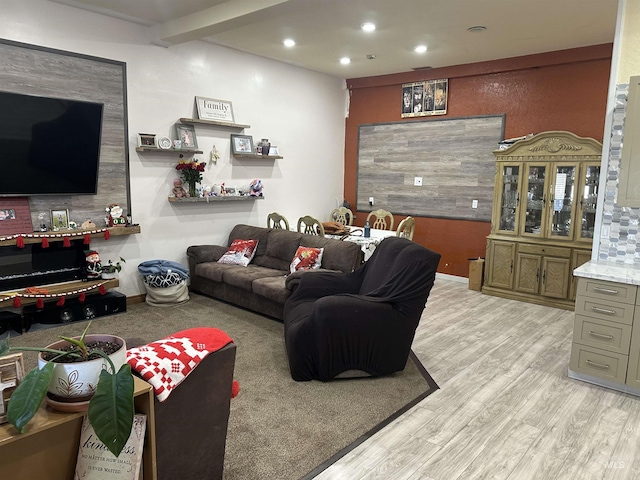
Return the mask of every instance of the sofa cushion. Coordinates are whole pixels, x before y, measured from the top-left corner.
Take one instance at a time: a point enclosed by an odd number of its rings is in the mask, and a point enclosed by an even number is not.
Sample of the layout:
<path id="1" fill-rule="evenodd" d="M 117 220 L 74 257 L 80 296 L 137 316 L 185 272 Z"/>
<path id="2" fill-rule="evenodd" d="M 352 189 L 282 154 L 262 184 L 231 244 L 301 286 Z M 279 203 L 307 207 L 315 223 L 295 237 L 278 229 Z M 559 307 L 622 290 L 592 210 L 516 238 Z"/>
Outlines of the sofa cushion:
<path id="1" fill-rule="evenodd" d="M 228 237 L 227 246 L 230 246 L 235 239 L 241 239 L 248 240 L 253 239 L 258 240 L 258 247 L 255 253 L 256 256 L 261 256 L 265 254 L 270 233 L 272 230 L 268 228 L 254 226 L 242 224 L 238 224 L 233 228 Z"/>
<path id="2" fill-rule="evenodd" d="M 254 264 L 274 269 L 288 271 L 292 259 L 299 245 L 303 235 L 299 233 L 276 229 L 271 231 L 268 237 L 265 254 L 254 259 Z"/>
<path id="3" fill-rule="evenodd" d="M 207 262 L 201 263 L 195 265 L 195 275 L 212 280 L 218 282 L 222 282 L 224 272 L 231 269 L 236 269 L 239 267 L 235 265 L 222 264 L 215 262 Z"/>
<path id="4" fill-rule="evenodd" d="M 363 254 L 359 245 L 353 242 L 345 241 L 323 237 L 309 235 L 305 235 L 303 239 L 301 239 L 300 246 L 320 248 L 324 248 L 322 264 L 323 269 L 337 270 L 347 272 L 354 270 L 360 266 Z"/>
<path id="5" fill-rule="evenodd" d="M 254 294 L 264 297 L 283 304 L 292 292 L 285 285 L 286 275 L 281 275 L 279 276 L 259 278 L 253 281 L 252 286 L 252 290 Z"/>
<path id="6" fill-rule="evenodd" d="M 234 265 L 247 266 L 255 256 L 259 240 L 254 240 L 234 239 L 226 253 L 217 261 L 220 263 Z"/>
<path id="7" fill-rule="evenodd" d="M 270 277 L 284 276 L 287 272 L 258 266 L 251 264 L 245 268 L 241 268 L 234 266 L 224 271 L 222 279 L 223 278 L 224 283 L 247 290 L 250 292 L 252 291 L 252 282 L 257 279 L 261 278 Z"/>
<path id="8" fill-rule="evenodd" d="M 306 270 L 319 269 L 321 266 L 324 249 L 322 248 L 309 247 L 299 246 L 290 264 L 290 273 L 300 270 Z"/>

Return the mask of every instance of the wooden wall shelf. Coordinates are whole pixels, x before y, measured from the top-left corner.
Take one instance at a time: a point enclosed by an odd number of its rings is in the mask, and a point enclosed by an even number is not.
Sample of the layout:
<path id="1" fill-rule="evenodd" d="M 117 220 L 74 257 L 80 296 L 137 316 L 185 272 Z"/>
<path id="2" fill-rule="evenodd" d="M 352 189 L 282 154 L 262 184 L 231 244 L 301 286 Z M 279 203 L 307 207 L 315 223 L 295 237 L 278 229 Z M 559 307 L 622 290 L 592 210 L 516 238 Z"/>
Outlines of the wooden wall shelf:
<path id="1" fill-rule="evenodd" d="M 197 154 L 201 154 L 204 152 L 200 150 L 190 149 L 177 149 L 173 148 L 165 149 L 154 147 L 148 147 L 145 146 L 141 147 L 136 147 L 136 151 L 139 152 L 147 153 L 151 152 L 155 153 L 172 154 L 181 153 L 189 155 Z"/>
<path id="2" fill-rule="evenodd" d="M 232 155 L 237 158 L 244 158 L 263 159 L 267 160 L 274 159 L 281 159 L 285 157 L 278 155 L 273 155 L 251 154 L 241 154 L 237 153 Z"/>
<path id="3" fill-rule="evenodd" d="M 232 128 L 242 129 L 246 128 L 250 128 L 250 125 L 233 123 L 226 122 L 222 122 L 210 120 L 204 120 L 189 118 L 180 118 L 180 122 L 188 124 L 208 125 L 213 126 Z"/>
<path id="4" fill-rule="evenodd" d="M 88 234 L 93 238 L 99 238 L 104 237 L 105 232 L 100 229 L 94 230 L 71 229 L 67 230 L 62 230 L 55 232 L 30 232 L 24 234 L 23 239 L 25 244 L 41 243 L 44 235 L 51 242 L 63 242 L 65 237 L 70 237 L 70 240 L 82 240 L 84 235 Z M 136 234 L 141 232 L 139 225 L 122 227 L 110 227 L 106 229 L 109 231 L 110 236 L 118 236 Z M 9 238 L 11 239 L 0 240 L 0 246 L 15 246 L 17 238 Z"/>
<path id="5" fill-rule="evenodd" d="M 42 288 L 47 290 L 51 296 L 42 298 L 46 302 L 57 301 L 63 293 L 66 299 L 78 297 L 82 292 L 88 295 L 99 294 L 99 288 L 91 288 L 102 284 L 106 290 L 120 286 L 118 278 L 106 280 L 104 279 L 81 281 L 82 280 L 46 285 L 38 285 L 38 288 Z M 22 307 L 23 306 L 37 303 L 37 298 L 20 296 L 20 302 Z M 16 293 L 21 294 L 25 293 L 25 289 L 18 289 L 10 292 L 0 293 L 0 299 L 10 297 Z M 7 307 L 13 307 L 13 303 L 10 298 L 0 303 L 0 308 Z M 72 294 L 73 291 L 78 291 L 78 293 Z"/>
<path id="6" fill-rule="evenodd" d="M 213 203 L 235 201 L 242 201 L 263 200 L 265 196 L 248 196 L 250 195 L 238 196 L 229 195 L 227 196 L 199 197 L 168 197 L 168 201 L 172 203 Z"/>

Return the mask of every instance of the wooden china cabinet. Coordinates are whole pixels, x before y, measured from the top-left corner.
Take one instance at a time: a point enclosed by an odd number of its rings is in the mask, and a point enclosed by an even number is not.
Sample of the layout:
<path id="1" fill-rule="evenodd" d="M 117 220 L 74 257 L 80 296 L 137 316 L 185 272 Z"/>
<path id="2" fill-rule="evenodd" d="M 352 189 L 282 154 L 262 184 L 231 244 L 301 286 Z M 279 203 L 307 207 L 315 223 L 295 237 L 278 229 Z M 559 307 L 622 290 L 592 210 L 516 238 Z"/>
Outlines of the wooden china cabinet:
<path id="1" fill-rule="evenodd" d="M 594 139 L 579 137 L 567 131 L 547 131 L 517 142 L 504 150 L 494 152 L 497 162 L 491 232 L 487 239 L 486 270 L 483 293 L 573 310 L 577 284 L 572 271 L 590 259 L 594 232 L 602 150 L 602 144 Z"/>

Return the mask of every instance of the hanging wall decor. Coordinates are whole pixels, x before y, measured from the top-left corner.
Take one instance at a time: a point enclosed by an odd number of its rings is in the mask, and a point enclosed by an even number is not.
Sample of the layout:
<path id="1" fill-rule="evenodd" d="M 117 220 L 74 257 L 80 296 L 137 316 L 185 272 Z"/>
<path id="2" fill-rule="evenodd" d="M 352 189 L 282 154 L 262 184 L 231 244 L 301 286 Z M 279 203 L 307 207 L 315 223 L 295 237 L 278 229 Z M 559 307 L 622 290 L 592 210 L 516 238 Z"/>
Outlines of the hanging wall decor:
<path id="1" fill-rule="evenodd" d="M 447 111 L 448 79 L 441 79 L 402 84 L 402 111 L 401 118 L 418 117 L 436 115 L 445 115 Z"/>

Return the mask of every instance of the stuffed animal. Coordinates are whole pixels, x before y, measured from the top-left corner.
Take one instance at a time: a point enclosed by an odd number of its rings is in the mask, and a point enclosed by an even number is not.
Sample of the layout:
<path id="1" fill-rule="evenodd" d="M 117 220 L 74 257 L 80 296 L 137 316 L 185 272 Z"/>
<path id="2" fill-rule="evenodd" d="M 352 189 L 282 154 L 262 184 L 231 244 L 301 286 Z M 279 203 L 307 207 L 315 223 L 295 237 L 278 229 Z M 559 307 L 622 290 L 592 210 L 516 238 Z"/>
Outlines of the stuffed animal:
<path id="1" fill-rule="evenodd" d="M 250 184 L 250 195 L 253 196 L 262 196 L 263 185 L 262 184 L 261 180 L 257 179 L 254 179 Z"/>
<path id="2" fill-rule="evenodd" d="M 95 279 L 101 277 L 102 267 L 99 255 L 97 251 L 92 250 L 85 252 L 86 267 L 87 279 Z"/>

